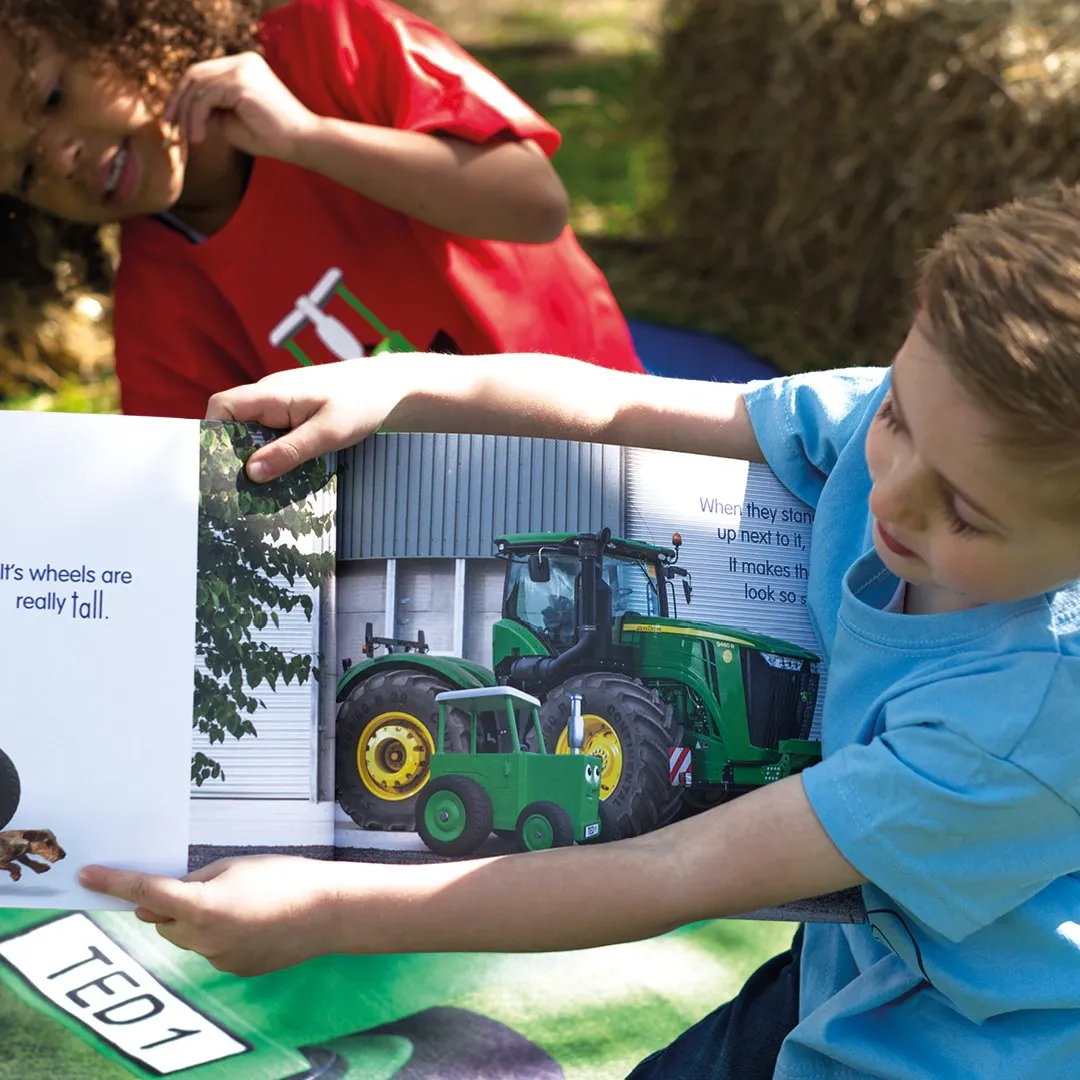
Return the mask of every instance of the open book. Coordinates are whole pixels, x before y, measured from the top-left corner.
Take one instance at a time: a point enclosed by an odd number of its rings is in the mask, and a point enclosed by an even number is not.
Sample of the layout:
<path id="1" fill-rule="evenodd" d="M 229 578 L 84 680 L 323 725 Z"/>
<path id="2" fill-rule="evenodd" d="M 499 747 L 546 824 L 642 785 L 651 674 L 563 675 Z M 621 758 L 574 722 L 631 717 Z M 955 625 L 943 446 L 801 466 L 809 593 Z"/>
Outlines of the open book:
<path id="1" fill-rule="evenodd" d="M 243 477 L 243 460 L 269 433 L 257 428 L 186 421 L 0 413 L 0 465 L 14 509 L 0 548 L 0 906 L 73 909 L 104 906 L 75 883 L 77 867 L 93 861 L 175 874 L 225 855 L 275 850 L 328 858 L 412 861 L 611 840 L 647 831 L 813 764 L 825 678 L 804 602 L 813 511 L 793 498 L 764 466 L 704 457 L 547 440 L 441 435 L 379 435 L 339 456 L 337 473 L 322 459 L 263 489 Z M 857 901 L 847 896 L 756 914 L 784 918 L 860 918 Z"/>

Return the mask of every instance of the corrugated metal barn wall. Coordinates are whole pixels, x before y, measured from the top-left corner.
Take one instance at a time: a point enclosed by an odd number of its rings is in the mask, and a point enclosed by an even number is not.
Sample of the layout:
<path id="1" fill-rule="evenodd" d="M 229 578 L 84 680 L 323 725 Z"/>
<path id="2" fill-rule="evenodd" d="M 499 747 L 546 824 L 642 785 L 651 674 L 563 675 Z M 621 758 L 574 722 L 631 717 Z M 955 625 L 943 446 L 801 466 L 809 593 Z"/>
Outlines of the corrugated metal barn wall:
<path id="1" fill-rule="evenodd" d="M 339 501 L 339 559 L 446 558 L 491 557 L 494 538 L 505 533 L 543 531 L 595 531 L 607 525 L 617 534 L 623 530 L 623 451 L 615 447 L 563 441 L 495 436 L 380 434 L 341 454 Z"/>

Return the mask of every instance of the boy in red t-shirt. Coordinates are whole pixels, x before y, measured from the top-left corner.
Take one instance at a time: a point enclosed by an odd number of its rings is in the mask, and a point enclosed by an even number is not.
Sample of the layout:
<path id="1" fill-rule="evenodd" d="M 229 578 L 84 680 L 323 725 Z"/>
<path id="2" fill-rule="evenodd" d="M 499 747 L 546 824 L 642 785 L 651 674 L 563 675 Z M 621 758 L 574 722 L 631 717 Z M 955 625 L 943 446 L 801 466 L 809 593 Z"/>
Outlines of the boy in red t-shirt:
<path id="1" fill-rule="evenodd" d="M 0 0 L 0 189 L 65 219 L 98 223 L 123 222 L 115 306 L 116 364 L 124 412 L 201 418 L 211 394 L 292 366 L 408 349 L 451 353 L 552 352 L 623 370 L 643 370 L 606 281 L 566 227 L 566 194 L 548 158 L 560 144 L 556 131 L 438 29 L 387 0 L 293 0 L 272 2 L 188 0 Z"/>

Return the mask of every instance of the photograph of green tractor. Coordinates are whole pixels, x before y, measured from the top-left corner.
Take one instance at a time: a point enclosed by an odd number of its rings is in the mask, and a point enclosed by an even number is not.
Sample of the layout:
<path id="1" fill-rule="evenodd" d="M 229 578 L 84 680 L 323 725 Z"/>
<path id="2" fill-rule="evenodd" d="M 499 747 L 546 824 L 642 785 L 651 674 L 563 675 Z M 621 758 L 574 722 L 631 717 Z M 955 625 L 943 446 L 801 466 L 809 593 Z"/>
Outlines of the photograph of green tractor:
<path id="1" fill-rule="evenodd" d="M 16 813 L 21 797 L 21 789 L 19 776 L 14 764 L 8 755 L 0 749 L 0 830 L 5 829 Z"/>
<path id="2" fill-rule="evenodd" d="M 495 555 L 506 562 L 501 616 L 492 630 L 493 670 L 463 659 L 430 655 L 422 633 L 413 641 L 374 637 L 368 625 L 362 660 L 347 667 L 338 684 L 336 783 L 339 805 L 363 829 L 414 829 L 417 799 L 430 778 L 440 724 L 438 694 L 507 685 L 539 700 L 539 727 L 545 751 L 571 754 L 568 725 L 574 695 L 583 700 L 583 754 L 601 759 L 601 840 L 616 839 L 648 832 L 675 818 L 801 770 L 820 759 L 820 745 L 809 738 L 817 698 L 819 658 L 812 653 L 780 639 L 679 617 L 676 582 L 688 606 L 693 592 L 689 571 L 677 565 L 681 536 L 674 534 L 671 548 L 615 538 L 606 528 L 597 534 L 518 534 L 497 538 Z M 447 707 L 442 728 L 447 752 L 467 753 L 471 727 L 467 712 Z M 525 745 L 538 750 L 535 731 Z"/>
<path id="3" fill-rule="evenodd" d="M 416 829 L 424 843 L 436 854 L 454 856 L 473 854 L 493 834 L 514 839 L 520 851 L 566 846 L 600 836 L 599 805 L 602 759 L 582 754 L 584 726 L 580 695 L 571 700 L 570 756 L 549 752 L 540 738 L 539 700 L 514 688 L 497 686 L 445 692 L 438 694 L 439 724 L 429 775 L 416 803 Z M 445 748 L 448 711 L 457 708 L 468 713 L 468 750 L 452 753 Z"/>

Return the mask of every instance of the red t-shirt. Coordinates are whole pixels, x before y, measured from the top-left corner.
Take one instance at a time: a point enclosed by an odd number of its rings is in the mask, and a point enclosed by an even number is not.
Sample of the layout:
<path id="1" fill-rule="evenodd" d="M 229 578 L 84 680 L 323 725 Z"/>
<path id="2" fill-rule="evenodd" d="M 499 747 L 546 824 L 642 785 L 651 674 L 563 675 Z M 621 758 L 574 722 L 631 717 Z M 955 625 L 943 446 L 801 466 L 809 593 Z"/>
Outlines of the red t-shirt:
<path id="1" fill-rule="evenodd" d="M 115 302 L 116 365 L 125 413 L 201 418 L 210 394 L 304 362 L 318 363 L 371 352 L 389 337 L 423 351 L 473 354 L 528 351 L 561 354 L 623 370 L 641 371 L 627 327 L 604 279 L 568 229 L 554 244 L 531 245 L 464 239 L 420 223 L 314 173 L 270 158 L 256 159 L 242 203 L 223 229 L 199 244 L 155 218 L 124 223 Z M 442 132 L 479 144 L 502 132 L 534 140 L 550 155 L 560 145 L 557 132 L 439 30 L 386 0 L 294 0 L 264 16 L 262 33 L 268 64 L 304 105 L 325 116 L 422 132 Z"/>

